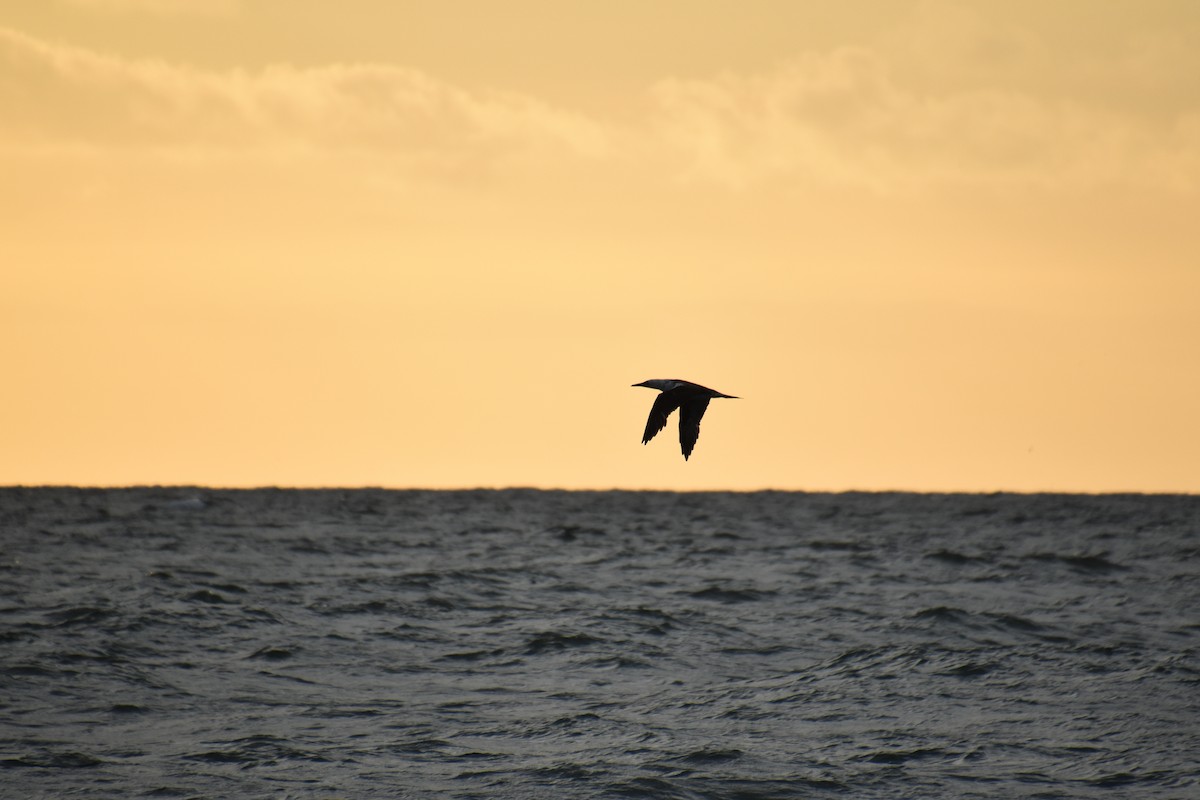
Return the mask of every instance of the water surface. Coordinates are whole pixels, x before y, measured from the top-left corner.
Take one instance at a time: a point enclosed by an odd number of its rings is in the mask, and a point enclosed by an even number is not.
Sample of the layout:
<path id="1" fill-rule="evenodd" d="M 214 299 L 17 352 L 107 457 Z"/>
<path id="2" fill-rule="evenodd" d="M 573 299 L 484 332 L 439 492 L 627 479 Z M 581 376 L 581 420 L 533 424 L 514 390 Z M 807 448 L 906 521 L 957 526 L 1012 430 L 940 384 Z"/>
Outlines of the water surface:
<path id="1" fill-rule="evenodd" d="M 0 795 L 16 797 L 953 798 L 1196 797 L 1200 734 L 1200 497 L 1131 496 L 475 491 L 144 490 L 2 489 L 0 502 Z"/>

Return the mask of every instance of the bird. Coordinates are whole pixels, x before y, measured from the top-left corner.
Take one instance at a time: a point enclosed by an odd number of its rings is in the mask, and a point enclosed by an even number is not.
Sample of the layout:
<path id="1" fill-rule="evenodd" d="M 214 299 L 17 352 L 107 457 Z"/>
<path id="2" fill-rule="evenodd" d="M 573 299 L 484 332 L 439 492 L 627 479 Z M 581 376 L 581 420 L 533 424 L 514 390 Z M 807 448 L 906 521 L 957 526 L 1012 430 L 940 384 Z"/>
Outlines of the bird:
<path id="1" fill-rule="evenodd" d="M 631 386 L 657 389 L 661 392 L 656 398 L 649 415 L 641 443 L 646 444 L 665 427 L 670 413 L 679 408 L 679 435 L 682 454 L 688 460 L 698 439 L 700 422 L 712 398 L 740 399 L 691 382 L 678 379 L 650 379 Z"/>

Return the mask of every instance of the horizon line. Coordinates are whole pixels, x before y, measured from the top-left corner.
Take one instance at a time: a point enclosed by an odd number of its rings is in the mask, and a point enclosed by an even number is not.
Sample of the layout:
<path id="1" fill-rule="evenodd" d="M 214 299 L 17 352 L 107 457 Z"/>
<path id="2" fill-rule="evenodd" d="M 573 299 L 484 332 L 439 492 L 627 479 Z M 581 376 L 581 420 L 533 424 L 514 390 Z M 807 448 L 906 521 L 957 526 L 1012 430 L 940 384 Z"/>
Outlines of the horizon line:
<path id="1" fill-rule="evenodd" d="M 377 484 L 343 485 L 281 485 L 265 484 L 243 485 L 213 485 L 194 483 L 75 484 L 65 483 L 25 484 L 0 484 L 0 491 L 23 490 L 92 490 L 96 491 L 175 490 L 227 492 L 280 491 L 293 492 L 314 491 L 457 492 L 495 492 L 518 491 L 541 492 L 592 492 L 665 493 L 688 494 L 717 493 L 752 494 L 763 493 L 822 494 L 897 494 L 993 496 L 998 495 L 1042 496 L 1047 495 L 1101 496 L 1127 496 L 1132 495 L 1155 496 L 1200 497 L 1200 491 L 1142 490 L 1136 489 L 1108 490 L 1019 489 L 922 489 L 900 488 L 691 488 L 685 489 L 653 487 L 575 487 L 520 485 L 392 486 Z"/>

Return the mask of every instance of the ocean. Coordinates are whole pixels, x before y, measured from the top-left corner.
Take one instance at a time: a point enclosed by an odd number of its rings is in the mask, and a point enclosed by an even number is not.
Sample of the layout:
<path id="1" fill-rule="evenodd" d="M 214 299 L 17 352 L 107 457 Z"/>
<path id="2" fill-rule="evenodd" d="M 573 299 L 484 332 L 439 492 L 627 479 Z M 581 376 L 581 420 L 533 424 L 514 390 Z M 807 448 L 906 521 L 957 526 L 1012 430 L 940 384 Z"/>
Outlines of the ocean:
<path id="1" fill-rule="evenodd" d="M 749 492 L 241 490 L 165 487 L 124 489 L 0 488 L 0 797 L 14 798 L 1198 798 L 1200 783 L 1200 496 Z"/>

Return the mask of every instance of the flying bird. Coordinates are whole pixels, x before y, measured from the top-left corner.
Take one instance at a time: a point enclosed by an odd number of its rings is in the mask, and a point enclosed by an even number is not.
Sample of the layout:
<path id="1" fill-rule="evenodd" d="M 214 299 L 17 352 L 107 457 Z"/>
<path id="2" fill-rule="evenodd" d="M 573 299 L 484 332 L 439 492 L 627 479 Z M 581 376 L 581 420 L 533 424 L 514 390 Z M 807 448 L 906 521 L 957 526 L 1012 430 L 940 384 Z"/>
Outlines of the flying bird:
<path id="1" fill-rule="evenodd" d="M 686 461 L 690 457 L 699 435 L 700 422 L 712 398 L 740 399 L 693 383 L 677 379 L 652 379 L 633 385 L 661 390 L 651 409 L 641 443 L 646 444 L 665 427 L 669 414 L 679 408 L 679 435 L 682 453 Z"/>

